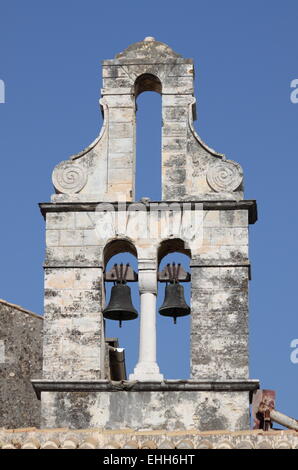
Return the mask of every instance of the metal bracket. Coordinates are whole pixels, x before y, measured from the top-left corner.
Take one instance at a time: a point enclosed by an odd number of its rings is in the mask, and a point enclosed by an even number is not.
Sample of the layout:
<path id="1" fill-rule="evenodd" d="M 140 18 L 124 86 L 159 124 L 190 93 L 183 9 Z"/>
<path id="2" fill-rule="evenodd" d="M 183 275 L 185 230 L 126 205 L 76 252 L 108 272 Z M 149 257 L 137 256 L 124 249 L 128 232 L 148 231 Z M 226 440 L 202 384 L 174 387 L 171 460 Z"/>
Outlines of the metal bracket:
<path id="1" fill-rule="evenodd" d="M 114 264 L 110 271 L 109 271 L 104 274 L 104 278 L 105 282 L 116 282 L 120 283 L 133 282 L 137 282 L 138 280 L 138 275 L 131 267 L 128 262 L 125 266 L 122 262 L 121 264 Z"/>
<path id="2" fill-rule="evenodd" d="M 161 282 L 190 282 L 191 278 L 191 277 L 190 273 L 186 272 L 179 262 L 178 264 L 172 263 L 172 266 L 169 262 L 161 272 L 158 272 L 158 281 Z"/>

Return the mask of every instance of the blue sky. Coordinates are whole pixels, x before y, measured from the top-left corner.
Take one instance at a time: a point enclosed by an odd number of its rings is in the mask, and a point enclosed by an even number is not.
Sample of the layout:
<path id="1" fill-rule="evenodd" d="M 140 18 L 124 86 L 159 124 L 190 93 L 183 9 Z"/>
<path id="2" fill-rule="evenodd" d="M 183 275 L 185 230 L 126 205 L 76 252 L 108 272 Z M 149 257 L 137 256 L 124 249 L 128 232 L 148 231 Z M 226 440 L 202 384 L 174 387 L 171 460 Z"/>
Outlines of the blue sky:
<path id="1" fill-rule="evenodd" d="M 259 220 L 250 230 L 250 257 L 252 264 L 252 280 L 250 284 L 250 378 L 260 378 L 262 387 L 276 389 L 279 410 L 298 418 L 297 389 L 298 364 L 290 362 L 291 340 L 298 338 L 297 213 L 297 139 L 298 105 L 290 102 L 290 82 L 298 76 L 297 29 L 298 5 L 296 1 L 253 0 L 249 2 L 228 0 L 142 2 L 130 1 L 103 2 L 90 0 L 80 1 L 32 1 L 2 0 L 0 6 L 0 79 L 6 84 L 6 103 L 0 105 L 1 215 L 0 272 L 0 297 L 39 313 L 43 311 L 43 287 L 44 223 L 36 203 L 49 200 L 52 193 L 51 174 L 55 165 L 88 145 L 98 134 L 102 120 L 98 105 L 101 85 L 101 60 L 111 58 L 130 44 L 150 35 L 168 44 L 181 55 L 194 59 L 196 71 L 195 85 L 198 116 L 195 128 L 206 143 L 242 165 L 245 176 L 245 198 L 258 201 Z M 159 193 L 160 135 L 160 96 L 150 93 L 139 96 L 137 197 L 145 195 L 156 199 Z M 189 319 L 182 319 L 175 328 L 168 322 L 159 326 L 159 360 L 162 371 L 167 377 L 182 376 L 187 373 L 188 353 L 187 348 Z M 128 367 L 130 371 L 137 359 L 137 321 L 134 326 L 123 326 L 120 337 L 128 351 Z M 118 335 L 119 329 L 113 326 L 109 333 Z"/>

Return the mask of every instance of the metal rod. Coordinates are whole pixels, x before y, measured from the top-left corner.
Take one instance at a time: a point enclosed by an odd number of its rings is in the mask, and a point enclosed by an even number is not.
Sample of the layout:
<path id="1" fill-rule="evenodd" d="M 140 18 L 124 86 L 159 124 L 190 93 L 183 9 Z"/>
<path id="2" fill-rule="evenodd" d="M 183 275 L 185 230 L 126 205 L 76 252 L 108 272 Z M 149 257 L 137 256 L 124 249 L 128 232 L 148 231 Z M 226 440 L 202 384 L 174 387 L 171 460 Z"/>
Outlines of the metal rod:
<path id="1" fill-rule="evenodd" d="M 172 273 L 170 263 L 168 263 L 167 266 L 168 273 L 170 282 L 172 281 Z"/>
<path id="2" fill-rule="evenodd" d="M 123 278 L 124 276 L 124 281 L 126 281 L 126 278 L 129 266 L 129 263 L 127 263 L 125 269 L 124 275 Z"/>
<path id="3" fill-rule="evenodd" d="M 176 283 L 176 266 L 174 261 L 172 264 L 172 270 L 173 282 Z"/>
<path id="4" fill-rule="evenodd" d="M 298 422 L 296 419 L 289 417 L 286 415 L 274 409 L 270 410 L 270 416 L 271 420 L 290 429 L 292 429 L 298 431 Z"/>
<path id="5" fill-rule="evenodd" d="M 178 278 L 179 280 L 179 273 L 181 264 L 179 263 L 178 263 L 176 268 L 175 277 L 175 282 L 177 283 L 179 282 Z"/>
<path id="6" fill-rule="evenodd" d="M 120 279 L 118 268 L 118 266 L 115 262 L 114 267 L 116 272 L 116 276 L 118 283 Z"/>

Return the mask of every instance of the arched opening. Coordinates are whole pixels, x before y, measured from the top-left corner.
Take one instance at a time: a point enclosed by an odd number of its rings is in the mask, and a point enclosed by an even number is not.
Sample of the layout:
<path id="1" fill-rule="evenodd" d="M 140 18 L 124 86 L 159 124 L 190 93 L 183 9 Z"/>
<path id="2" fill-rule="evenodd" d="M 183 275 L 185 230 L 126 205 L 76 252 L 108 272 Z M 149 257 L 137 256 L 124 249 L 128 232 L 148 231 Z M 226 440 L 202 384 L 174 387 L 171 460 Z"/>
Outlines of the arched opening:
<path id="1" fill-rule="evenodd" d="M 105 246 L 104 251 L 104 264 L 105 270 L 107 270 L 107 266 L 113 256 L 126 252 L 130 254 L 134 257 L 137 258 L 137 251 L 135 247 L 131 241 L 126 239 L 116 239 L 111 241 Z"/>
<path id="2" fill-rule="evenodd" d="M 162 124 L 161 101 L 162 84 L 158 77 L 152 74 L 143 74 L 136 79 L 135 86 L 136 107 L 137 111 L 136 118 L 136 201 L 144 197 L 148 197 L 158 202 L 161 198 L 161 132 Z"/>
<path id="3" fill-rule="evenodd" d="M 162 93 L 162 86 L 161 82 L 158 77 L 152 74 L 146 73 L 141 75 L 136 79 L 135 84 L 135 94 L 136 98 L 142 93 L 146 91 L 152 91 L 156 92 L 160 94 Z"/>
<path id="4" fill-rule="evenodd" d="M 189 379 L 190 375 L 190 335 L 191 315 L 189 315 L 177 318 L 177 322 L 175 325 L 172 318 L 162 316 L 158 312 L 165 298 L 165 290 L 166 284 L 159 282 L 158 285 L 157 310 L 157 358 L 160 369 L 166 378 L 171 379 Z M 190 273 L 190 262 L 191 254 L 189 250 L 181 239 L 171 239 L 162 242 L 159 249 L 158 256 L 159 272 L 162 272 L 168 263 L 181 264 L 185 272 Z M 184 289 L 184 297 L 187 304 L 191 306 L 191 282 L 180 282 Z"/>
<path id="5" fill-rule="evenodd" d="M 160 245 L 158 251 L 158 265 L 160 265 L 162 259 L 169 254 L 175 252 L 186 255 L 187 257 L 191 258 L 191 252 L 184 241 L 179 238 L 173 238 L 171 239 L 163 240 Z"/>
<path id="6" fill-rule="evenodd" d="M 120 329 L 119 322 L 114 320 L 104 320 L 105 338 L 111 345 L 115 344 L 115 340 L 118 339 L 119 347 L 124 348 L 125 354 L 125 359 L 127 378 L 133 370 L 138 358 L 139 336 L 139 315 L 137 319 L 129 321 L 123 321 Z M 132 269 L 137 273 L 137 252 L 134 246 L 130 241 L 122 239 L 118 239 L 111 242 L 105 247 L 104 254 L 105 275 L 113 268 L 114 264 L 120 265 L 122 262 L 125 266 L 128 262 Z M 137 282 L 126 282 L 131 290 L 131 297 L 134 308 L 139 312 L 139 291 Z M 105 282 L 105 307 L 109 304 L 113 282 Z"/>

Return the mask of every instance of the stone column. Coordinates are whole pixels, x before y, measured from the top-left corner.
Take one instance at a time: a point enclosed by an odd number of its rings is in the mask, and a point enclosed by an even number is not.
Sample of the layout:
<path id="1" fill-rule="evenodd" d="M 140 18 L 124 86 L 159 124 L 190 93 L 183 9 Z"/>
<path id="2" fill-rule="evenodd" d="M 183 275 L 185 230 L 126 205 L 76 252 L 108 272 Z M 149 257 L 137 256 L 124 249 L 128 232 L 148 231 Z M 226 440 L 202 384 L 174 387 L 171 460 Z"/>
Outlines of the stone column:
<path id="1" fill-rule="evenodd" d="M 163 375 L 160 373 L 158 365 L 156 361 L 156 308 L 157 282 L 156 269 L 146 263 L 140 262 L 139 267 L 139 286 L 141 299 L 140 326 L 139 360 L 134 370 L 134 373 L 129 376 L 129 380 L 148 381 L 157 381 L 159 382 L 163 380 Z"/>
<path id="2" fill-rule="evenodd" d="M 136 121 L 135 110 L 135 100 L 131 92 L 124 94 L 125 90 L 114 89 L 108 90 L 103 90 L 103 95 L 108 108 L 108 146 L 107 169 L 107 190 L 111 201 L 119 193 L 125 195 L 128 201 L 134 200 L 135 196 L 135 125 Z"/>
<path id="3" fill-rule="evenodd" d="M 175 72 L 176 76 L 166 77 L 163 83 L 162 110 L 163 125 L 162 130 L 162 200 L 178 200 L 186 195 L 190 188 L 191 175 L 193 170 L 187 157 L 189 149 L 188 133 L 189 123 L 189 106 L 193 99 L 193 64 L 182 64 Z"/>

